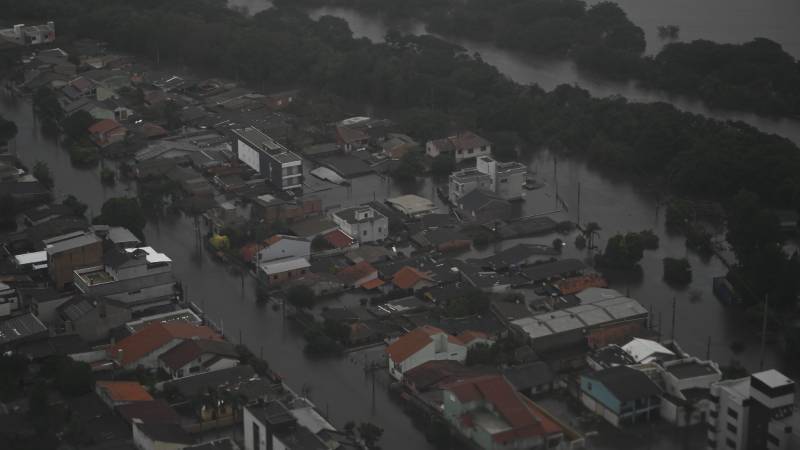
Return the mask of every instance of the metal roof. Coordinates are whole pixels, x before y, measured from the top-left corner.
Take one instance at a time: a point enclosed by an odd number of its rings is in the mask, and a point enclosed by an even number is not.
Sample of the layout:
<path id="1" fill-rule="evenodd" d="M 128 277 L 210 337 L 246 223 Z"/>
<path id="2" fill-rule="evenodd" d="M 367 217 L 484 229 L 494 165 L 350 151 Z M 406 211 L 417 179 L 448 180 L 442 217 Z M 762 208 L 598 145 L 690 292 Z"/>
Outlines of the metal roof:
<path id="1" fill-rule="evenodd" d="M 129 253 L 139 250 L 146 252 L 146 259 L 147 263 L 171 262 L 172 261 L 166 254 L 158 252 L 151 247 L 147 247 L 131 248 L 124 249 Z"/>
<path id="2" fill-rule="evenodd" d="M 47 260 L 47 251 L 37 251 L 39 252 L 34 252 L 17 255 L 14 256 L 15 264 L 18 265 L 25 265 L 30 264 L 45 263 Z"/>
<path id="3" fill-rule="evenodd" d="M 261 265 L 261 269 L 268 275 L 286 272 L 292 270 L 310 267 L 310 263 L 305 259 L 307 258 L 291 258 L 278 260 L 265 263 Z"/>
<path id="4" fill-rule="evenodd" d="M 48 328 L 34 315 L 29 313 L 27 314 L 4 320 L 0 324 L 0 346 L 41 333 L 46 332 Z"/>
<path id="5" fill-rule="evenodd" d="M 55 254 L 74 249 L 79 248 L 100 242 L 100 240 L 94 233 L 88 232 L 80 232 L 80 234 L 73 233 L 63 236 L 73 236 L 62 240 L 53 241 L 59 237 L 48 240 L 53 243 L 46 243 L 46 251 L 48 255 Z"/>

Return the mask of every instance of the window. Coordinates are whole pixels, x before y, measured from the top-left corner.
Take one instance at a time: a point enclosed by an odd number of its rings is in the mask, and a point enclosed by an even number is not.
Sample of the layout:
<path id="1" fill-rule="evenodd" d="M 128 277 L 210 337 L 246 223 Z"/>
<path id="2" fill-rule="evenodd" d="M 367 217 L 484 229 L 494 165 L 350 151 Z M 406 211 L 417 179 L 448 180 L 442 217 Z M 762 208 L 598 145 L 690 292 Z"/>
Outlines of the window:
<path id="1" fill-rule="evenodd" d="M 254 422 L 252 423 L 253 439 L 253 448 L 256 449 L 260 448 L 260 430 L 258 425 Z"/>
<path id="2" fill-rule="evenodd" d="M 378 231 L 379 233 L 382 232 L 382 227 L 378 227 Z"/>
<path id="3" fill-rule="evenodd" d="M 273 275 L 273 280 L 277 280 L 278 279 L 278 275 Z"/>
<path id="4" fill-rule="evenodd" d="M 768 434 L 767 437 L 767 441 L 771 444 L 775 446 L 779 446 L 780 444 L 780 440 L 776 437 L 771 434 Z"/>
<path id="5" fill-rule="evenodd" d="M 366 236 L 367 234 L 367 230 L 363 230 L 363 233 L 362 231 L 363 236 Z"/>
<path id="6" fill-rule="evenodd" d="M 508 181 L 508 179 L 504 178 L 499 181 L 502 183 L 507 183 Z"/>
<path id="7" fill-rule="evenodd" d="M 730 448 L 736 448 L 736 442 L 731 439 L 726 439 L 726 445 Z"/>
<path id="8" fill-rule="evenodd" d="M 592 389 L 592 384 L 593 383 L 589 382 L 587 384 L 587 390 L 591 391 Z"/>
<path id="9" fill-rule="evenodd" d="M 728 431 L 732 432 L 732 433 L 736 434 L 737 432 L 738 431 L 736 426 L 728 422 L 726 428 L 727 426 Z"/>
<path id="10" fill-rule="evenodd" d="M 738 419 L 738 412 L 730 408 L 728 408 L 727 412 L 729 417 L 736 419 Z"/>

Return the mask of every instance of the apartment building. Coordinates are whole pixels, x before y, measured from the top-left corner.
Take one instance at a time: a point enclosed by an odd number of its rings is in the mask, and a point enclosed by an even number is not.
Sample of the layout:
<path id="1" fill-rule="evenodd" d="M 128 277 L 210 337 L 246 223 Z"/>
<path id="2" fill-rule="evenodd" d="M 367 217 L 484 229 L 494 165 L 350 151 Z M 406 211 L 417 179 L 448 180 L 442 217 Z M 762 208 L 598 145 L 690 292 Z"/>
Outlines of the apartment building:
<path id="1" fill-rule="evenodd" d="M 266 178 L 274 187 L 287 191 L 302 188 L 303 176 L 303 165 L 301 157 L 294 153 L 272 138 L 254 127 L 249 127 L 243 129 L 233 130 L 234 138 L 234 146 L 238 159 Z"/>

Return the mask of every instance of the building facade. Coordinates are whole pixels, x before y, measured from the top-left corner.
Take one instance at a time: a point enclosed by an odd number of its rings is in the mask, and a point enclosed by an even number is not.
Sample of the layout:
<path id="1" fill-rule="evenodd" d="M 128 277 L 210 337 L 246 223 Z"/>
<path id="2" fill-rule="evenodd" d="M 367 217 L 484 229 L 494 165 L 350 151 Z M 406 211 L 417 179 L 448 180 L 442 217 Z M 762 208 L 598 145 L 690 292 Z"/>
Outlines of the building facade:
<path id="1" fill-rule="evenodd" d="M 103 252 L 102 241 L 92 232 L 76 232 L 65 235 L 58 236 L 44 241 L 47 258 L 48 269 L 51 277 L 57 288 L 61 289 L 73 280 L 73 273 L 76 269 L 95 266 L 102 264 Z"/>
<path id="2" fill-rule="evenodd" d="M 388 236 L 388 218 L 384 215 L 368 205 L 361 206 L 342 210 L 336 212 L 331 215 L 332 220 L 346 233 L 360 243 L 365 243 L 385 240 Z"/>
<path id="3" fill-rule="evenodd" d="M 523 187 L 525 180 L 527 169 L 524 165 L 517 162 L 499 162 L 488 156 L 481 156 L 476 159 L 476 170 L 489 176 L 490 180 L 490 189 L 500 197 L 506 200 L 513 200 L 523 198 Z"/>
<path id="4" fill-rule="evenodd" d="M 233 146 L 236 152 L 238 159 L 266 178 L 275 187 L 285 191 L 289 191 L 302 188 L 303 178 L 303 165 L 300 157 L 266 134 L 253 127 L 243 129 L 233 130 L 234 140 Z"/>
<path id="5" fill-rule="evenodd" d="M 431 157 L 434 158 L 440 155 L 452 155 L 456 163 L 472 158 L 476 158 L 482 156 L 487 156 L 491 154 L 491 143 L 485 139 L 470 131 L 465 131 L 455 135 L 440 139 L 429 141 L 426 145 L 426 154 Z"/>

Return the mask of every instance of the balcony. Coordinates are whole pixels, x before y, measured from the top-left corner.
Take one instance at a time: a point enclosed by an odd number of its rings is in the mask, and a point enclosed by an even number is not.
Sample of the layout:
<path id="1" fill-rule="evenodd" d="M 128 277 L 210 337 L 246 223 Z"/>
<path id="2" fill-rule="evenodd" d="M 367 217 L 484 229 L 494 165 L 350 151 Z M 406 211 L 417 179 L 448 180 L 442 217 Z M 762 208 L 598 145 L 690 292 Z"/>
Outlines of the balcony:
<path id="1" fill-rule="evenodd" d="M 107 272 L 103 266 L 88 267 L 90 268 L 79 269 L 74 271 L 74 278 L 78 283 L 90 287 L 110 283 L 115 281 L 112 275 Z"/>

